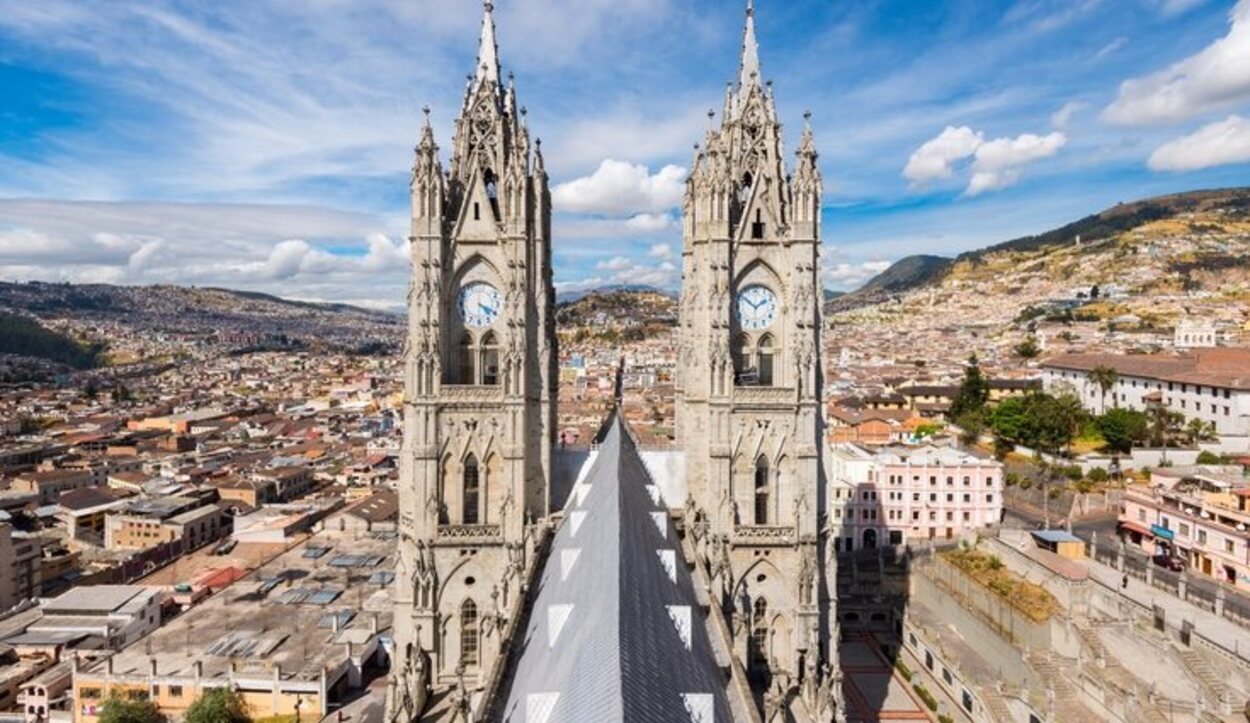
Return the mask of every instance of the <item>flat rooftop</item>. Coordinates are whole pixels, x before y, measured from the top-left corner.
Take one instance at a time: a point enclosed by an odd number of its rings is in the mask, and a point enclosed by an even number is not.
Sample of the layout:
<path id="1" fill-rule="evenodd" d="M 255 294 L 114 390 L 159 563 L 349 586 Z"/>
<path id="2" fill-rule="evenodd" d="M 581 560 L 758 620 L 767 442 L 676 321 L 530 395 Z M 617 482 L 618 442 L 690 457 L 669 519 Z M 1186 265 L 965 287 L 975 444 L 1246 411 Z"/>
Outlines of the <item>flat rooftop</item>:
<path id="1" fill-rule="evenodd" d="M 395 536 L 327 530 L 309 538 L 175 619 L 151 635 L 113 656 L 113 675 L 148 678 L 153 660 L 161 677 L 195 676 L 195 663 L 203 663 L 203 679 L 229 679 L 233 665 L 235 678 L 274 680 L 275 666 L 282 680 L 317 681 L 322 671 L 335 668 L 345 659 L 347 644 L 364 645 L 379 631 L 389 630 L 392 621 L 391 592 L 396 543 Z M 329 548 L 328 552 L 314 556 L 305 554 L 310 548 Z M 84 672 L 103 674 L 104 663 L 98 663 Z M 347 558 L 359 564 L 346 567 Z"/>
<path id="2" fill-rule="evenodd" d="M 72 615 L 121 613 L 130 612 L 130 608 L 138 608 L 157 591 L 144 586 L 128 585 L 91 585 L 73 588 L 56 598 L 46 601 L 43 605 L 44 614 Z"/>

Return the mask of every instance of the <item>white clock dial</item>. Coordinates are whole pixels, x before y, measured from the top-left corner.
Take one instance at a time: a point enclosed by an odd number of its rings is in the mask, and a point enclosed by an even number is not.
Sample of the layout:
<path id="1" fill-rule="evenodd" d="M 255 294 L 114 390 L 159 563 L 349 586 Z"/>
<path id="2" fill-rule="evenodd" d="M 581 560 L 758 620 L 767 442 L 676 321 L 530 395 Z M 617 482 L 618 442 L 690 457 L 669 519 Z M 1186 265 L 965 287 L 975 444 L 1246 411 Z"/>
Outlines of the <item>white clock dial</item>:
<path id="1" fill-rule="evenodd" d="M 740 326 L 746 330 L 760 330 L 769 328 L 775 321 L 779 312 L 777 296 L 769 289 L 763 286 L 755 285 L 746 288 L 738 293 L 736 306 L 737 314 Z"/>
<path id="2" fill-rule="evenodd" d="M 503 300 L 498 290 L 489 284 L 482 282 L 475 282 L 467 285 L 461 289 L 458 298 L 458 310 L 462 320 L 465 325 L 472 328 L 482 328 L 492 325 L 500 315 Z"/>

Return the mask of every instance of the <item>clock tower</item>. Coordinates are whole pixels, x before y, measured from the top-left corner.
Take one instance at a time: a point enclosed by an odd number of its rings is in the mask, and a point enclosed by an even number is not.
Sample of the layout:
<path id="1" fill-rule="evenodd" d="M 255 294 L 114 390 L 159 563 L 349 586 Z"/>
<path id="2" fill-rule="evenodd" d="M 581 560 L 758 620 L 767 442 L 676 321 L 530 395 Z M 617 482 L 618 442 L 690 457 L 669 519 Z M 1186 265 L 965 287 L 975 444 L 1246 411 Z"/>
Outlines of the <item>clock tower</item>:
<path id="1" fill-rule="evenodd" d="M 432 693 L 450 689 L 454 705 L 473 708 L 504 658 L 503 651 L 523 608 L 523 590 L 535 565 L 536 527 L 548 514 L 556 403 L 556 349 L 551 257 L 551 203 L 539 141 L 531 142 L 524 108 L 519 107 L 513 80 L 501 78 L 492 9 L 486 1 L 479 55 L 456 122 L 450 167 L 444 171 L 427 110 L 412 174 L 411 279 L 405 359 L 405 426 L 401 460 L 399 533 L 391 687 L 388 696 L 388 721 L 417 720 Z"/>
<path id="2" fill-rule="evenodd" d="M 753 7 L 749 4 L 738 80 L 728 86 L 718 128 L 713 123 L 695 153 L 684 200 L 683 286 L 680 307 L 677 414 L 679 442 L 685 450 L 688 491 L 687 521 L 734 634 L 737 655 L 758 687 L 790 680 L 811 719 L 834 720 L 842 715 L 837 670 L 834 570 L 827 571 L 818 514 L 822 507 L 824 438 L 821 361 L 822 295 L 819 280 L 822 182 L 810 123 L 802 131 L 793 173 L 788 172 L 772 85 L 761 78 Z"/>

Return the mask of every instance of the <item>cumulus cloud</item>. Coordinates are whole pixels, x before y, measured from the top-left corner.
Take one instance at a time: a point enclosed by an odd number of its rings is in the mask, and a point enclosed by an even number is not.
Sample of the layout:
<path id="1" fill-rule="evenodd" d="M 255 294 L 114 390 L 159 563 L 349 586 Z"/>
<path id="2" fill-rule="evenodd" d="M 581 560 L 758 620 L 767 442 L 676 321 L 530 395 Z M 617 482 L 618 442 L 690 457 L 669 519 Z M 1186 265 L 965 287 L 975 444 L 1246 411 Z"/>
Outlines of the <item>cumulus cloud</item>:
<path id="1" fill-rule="evenodd" d="M 1250 163 L 1250 120 L 1234 114 L 1225 120 L 1207 125 L 1192 134 L 1174 140 L 1158 148 L 1149 158 L 1148 165 L 1152 170 L 1180 172 L 1197 170 L 1217 166 Z"/>
<path id="2" fill-rule="evenodd" d="M 675 225 L 675 220 L 671 214 L 644 214 L 635 215 L 624 222 L 625 228 L 631 231 L 647 233 L 651 233 L 667 229 Z"/>
<path id="3" fill-rule="evenodd" d="M 1053 155 L 1067 143 L 1064 133 L 1054 132 L 1045 136 L 1025 134 L 1014 139 L 1002 138 L 987 142 L 977 148 L 972 168 L 973 174 L 966 192 L 971 197 L 987 191 L 1000 190 L 1018 182 L 1023 166 Z"/>
<path id="4" fill-rule="evenodd" d="M 48 200 L 0 199 L 0 278 L 15 280 L 48 280 L 81 283 L 168 283 L 262 290 L 293 298 L 332 300 L 394 308 L 402 306 L 408 278 L 408 246 L 398 231 L 388 235 L 386 222 L 371 216 L 313 207 L 209 204 L 71 202 Z"/>
<path id="5" fill-rule="evenodd" d="M 645 166 L 606 158 L 592 175 L 558 185 L 553 190 L 553 203 L 558 212 L 595 213 L 620 216 L 624 215 L 665 212 L 679 205 L 684 194 L 686 169 L 672 165 L 665 166 L 653 176 Z"/>
<path id="6" fill-rule="evenodd" d="M 828 285 L 835 288 L 844 289 L 858 287 L 889 268 L 893 262 L 881 260 L 875 260 L 866 262 L 854 263 L 842 262 L 826 264 L 825 275 L 825 280 Z"/>
<path id="7" fill-rule="evenodd" d="M 916 186 L 933 181 L 948 179 L 956 174 L 956 165 L 971 158 L 971 177 L 965 192 L 969 196 L 1006 188 L 1018 182 L 1024 166 L 1055 154 L 1067 143 L 1067 136 L 1057 131 L 1045 136 L 1025 134 L 1015 138 L 1002 138 L 985 141 L 984 134 L 967 127 L 954 128 L 948 126 L 940 135 L 924 144 L 911 156 L 902 174 Z"/>
<path id="8" fill-rule="evenodd" d="M 903 172 L 903 176 L 916 185 L 932 181 L 951 178 L 954 173 L 953 163 L 971 156 L 983 142 L 983 135 L 966 126 L 957 128 L 948 126 L 940 135 L 924 144 L 912 154 Z"/>
<path id="9" fill-rule="evenodd" d="M 668 260 L 673 258 L 675 254 L 672 246 L 667 243 L 659 243 L 651 246 L 648 253 L 649 256 L 665 260 Z"/>
<path id="10" fill-rule="evenodd" d="M 1250 99 L 1250 0 L 1240 0 L 1230 14 L 1230 32 L 1200 52 L 1157 73 L 1125 81 L 1120 87 L 1117 99 L 1103 111 L 1102 117 L 1109 122 L 1125 125 L 1137 125 L 1178 122 L 1223 109 Z"/>

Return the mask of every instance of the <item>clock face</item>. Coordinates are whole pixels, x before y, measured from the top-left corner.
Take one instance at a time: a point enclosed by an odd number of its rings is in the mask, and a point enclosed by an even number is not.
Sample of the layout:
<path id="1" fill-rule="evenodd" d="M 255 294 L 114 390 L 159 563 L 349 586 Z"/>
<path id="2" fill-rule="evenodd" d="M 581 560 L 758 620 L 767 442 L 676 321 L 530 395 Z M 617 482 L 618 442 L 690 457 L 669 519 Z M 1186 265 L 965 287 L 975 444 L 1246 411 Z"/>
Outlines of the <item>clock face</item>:
<path id="1" fill-rule="evenodd" d="M 481 282 L 474 282 L 463 287 L 458 296 L 458 309 L 462 320 L 466 326 L 473 328 L 481 328 L 489 326 L 494 323 L 499 316 L 502 306 L 502 298 L 499 292 L 489 284 Z"/>
<path id="2" fill-rule="evenodd" d="M 738 319 L 741 327 L 746 330 L 760 330 L 769 328 L 777 318 L 779 311 L 777 298 L 773 292 L 764 286 L 755 285 L 746 288 L 738 293 L 736 306 Z"/>

